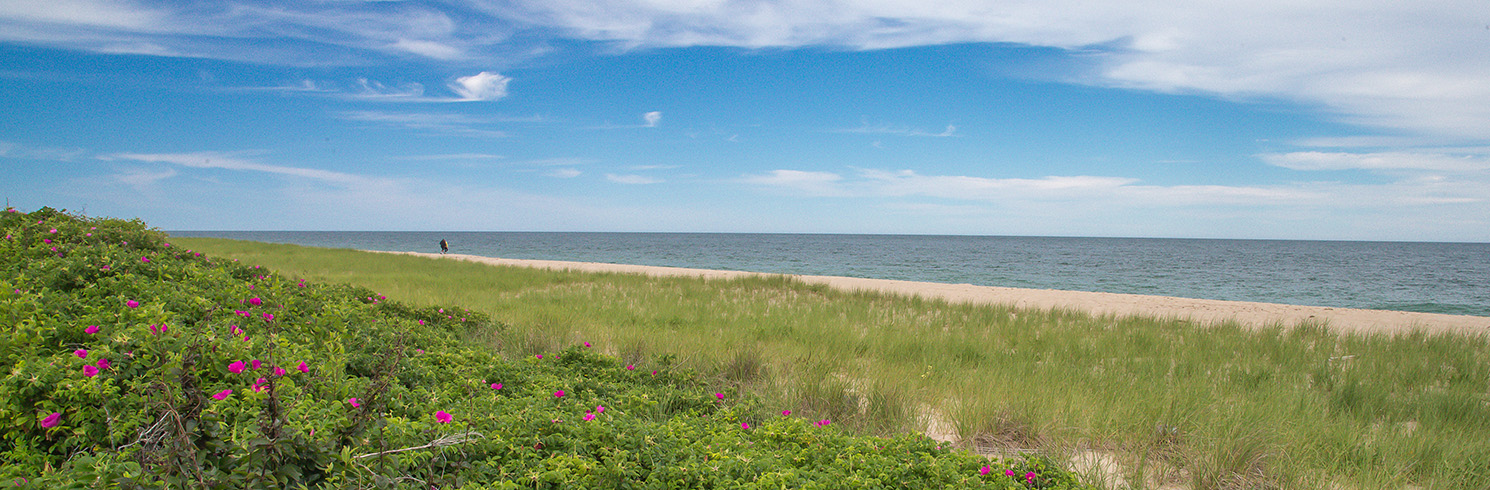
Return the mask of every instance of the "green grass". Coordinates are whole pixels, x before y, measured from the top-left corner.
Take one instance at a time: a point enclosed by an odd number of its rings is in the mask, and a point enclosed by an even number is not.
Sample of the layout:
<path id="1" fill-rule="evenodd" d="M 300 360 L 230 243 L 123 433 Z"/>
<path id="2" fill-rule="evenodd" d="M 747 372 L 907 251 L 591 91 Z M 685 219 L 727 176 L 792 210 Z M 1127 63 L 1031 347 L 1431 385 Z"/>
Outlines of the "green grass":
<path id="1" fill-rule="evenodd" d="M 969 447 L 1000 452 L 1031 450 L 1057 455 L 1093 450 L 1113 455 L 1133 489 L 1174 483 L 1197 489 L 1248 488 L 1490 488 L 1490 341 L 1483 337 L 1413 333 L 1397 336 L 1339 334 L 1319 325 L 1291 325 L 1251 331 L 1234 325 L 1204 326 L 1182 321 L 965 305 L 873 294 L 849 293 L 774 277 L 716 281 L 496 267 L 448 260 L 213 239 L 172 238 L 180 246 L 261 265 L 307 280 L 355 283 L 411 304 L 456 304 L 488 314 L 507 328 L 473 334 L 469 339 L 520 356 L 586 340 L 632 363 L 661 353 L 767 399 L 769 408 L 831 419 L 861 433 L 883 434 L 926 430 L 934 422 Z"/>

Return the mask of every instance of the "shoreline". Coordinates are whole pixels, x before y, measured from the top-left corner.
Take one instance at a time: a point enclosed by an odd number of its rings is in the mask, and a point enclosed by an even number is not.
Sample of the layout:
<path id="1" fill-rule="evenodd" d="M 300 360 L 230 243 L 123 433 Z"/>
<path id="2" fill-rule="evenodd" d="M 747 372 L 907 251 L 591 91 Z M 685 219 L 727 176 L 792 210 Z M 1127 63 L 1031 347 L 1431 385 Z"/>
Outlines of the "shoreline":
<path id="1" fill-rule="evenodd" d="M 1187 319 L 1204 325 L 1234 321 L 1245 327 L 1260 328 L 1278 324 L 1293 326 L 1306 321 L 1316 321 L 1337 332 L 1363 334 L 1404 334 L 1416 329 L 1432 334 L 1447 333 L 1471 335 L 1490 335 L 1490 317 L 1394 311 L 1184 298 L 1117 293 L 1032 289 L 832 276 L 801 275 L 602 263 L 498 258 L 472 255 L 390 251 L 378 252 L 468 261 L 490 265 L 590 272 L 637 274 L 655 277 L 694 277 L 706 279 L 729 279 L 747 277 L 785 277 L 811 284 L 819 284 L 846 291 L 865 291 L 970 304 L 999 304 L 1028 309 L 1070 309 L 1094 315 L 1135 316 Z"/>

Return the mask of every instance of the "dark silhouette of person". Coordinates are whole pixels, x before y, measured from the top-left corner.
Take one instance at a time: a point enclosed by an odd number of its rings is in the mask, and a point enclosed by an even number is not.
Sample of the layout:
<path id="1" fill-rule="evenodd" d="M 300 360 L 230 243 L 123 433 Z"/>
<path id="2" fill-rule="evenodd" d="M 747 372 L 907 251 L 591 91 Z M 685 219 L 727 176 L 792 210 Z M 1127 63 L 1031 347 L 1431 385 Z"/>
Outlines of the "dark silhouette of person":
<path id="1" fill-rule="evenodd" d="M 442 239 L 440 242 L 441 253 L 443 254 L 448 252 L 448 244 L 446 240 Z"/>

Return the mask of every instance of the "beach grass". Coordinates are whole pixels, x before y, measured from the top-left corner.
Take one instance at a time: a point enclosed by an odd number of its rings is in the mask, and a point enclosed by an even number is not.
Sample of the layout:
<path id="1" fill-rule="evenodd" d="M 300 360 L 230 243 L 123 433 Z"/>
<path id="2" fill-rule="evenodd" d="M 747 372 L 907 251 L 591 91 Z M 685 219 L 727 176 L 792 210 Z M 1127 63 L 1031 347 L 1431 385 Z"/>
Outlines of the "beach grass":
<path id="1" fill-rule="evenodd" d="M 525 356 L 586 340 L 645 371 L 663 361 L 695 368 L 765 400 L 762 411 L 790 410 L 872 435 L 922 430 L 975 450 L 1001 454 L 1034 451 L 1079 462 L 1099 460 L 1082 472 L 1111 488 L 1490 488 L 1490 339 L 1446 334 L 1346 335 L 1314 323 L 1257 329 L 1157 318 L 1098 316 L 1063 310 L 1026 310 L 841 291 L 778 277 L 714 280 L 498 267 L 451 260 L 216 239 L 176 237 L 177 245 L 258 265 L 311 281 L 354 283 L 414 305 L 453 304 L 490 314 L 495 323 L 470 337 L 508 356 Z"/>

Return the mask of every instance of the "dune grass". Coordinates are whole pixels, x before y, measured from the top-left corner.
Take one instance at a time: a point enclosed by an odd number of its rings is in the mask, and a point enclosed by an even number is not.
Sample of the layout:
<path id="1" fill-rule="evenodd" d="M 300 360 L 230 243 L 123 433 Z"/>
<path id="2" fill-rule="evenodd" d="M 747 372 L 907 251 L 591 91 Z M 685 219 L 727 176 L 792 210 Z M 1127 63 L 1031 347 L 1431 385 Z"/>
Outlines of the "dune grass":
<path id="1" fill-rule="evenodd" d="M 203 238 L 172 238 L 178 245 L 267 267 L 308 280 L 357 283 L 411 304 L 456 304 L 491 315 L 500 325 L 469 338 L 519 356 L 587 340 L 644 370 L 662 354 L 766 398 L 769 411 L 789 409 L 875 435 L 922 430 L 956 440 L 970 449 L 1000 453 L 1035 451 L 1072 458 L 1095 453 L 1116 462 L 1119 472 L 1088 475 L 1115 488 L 1157 488 L 1165 484 L 1197 489 L 1262 488 L 1490 488 L 1490 339 L 1416 332 L 1398 336 L 1338 334 L 1320 325 L 1280 325 L 1264 329 L 1197 325 L 1185 321 L 964 305 L 874 294 L 849 293 L 774 277 L 717 281 L 497 267 L 447 260 Z"/>

